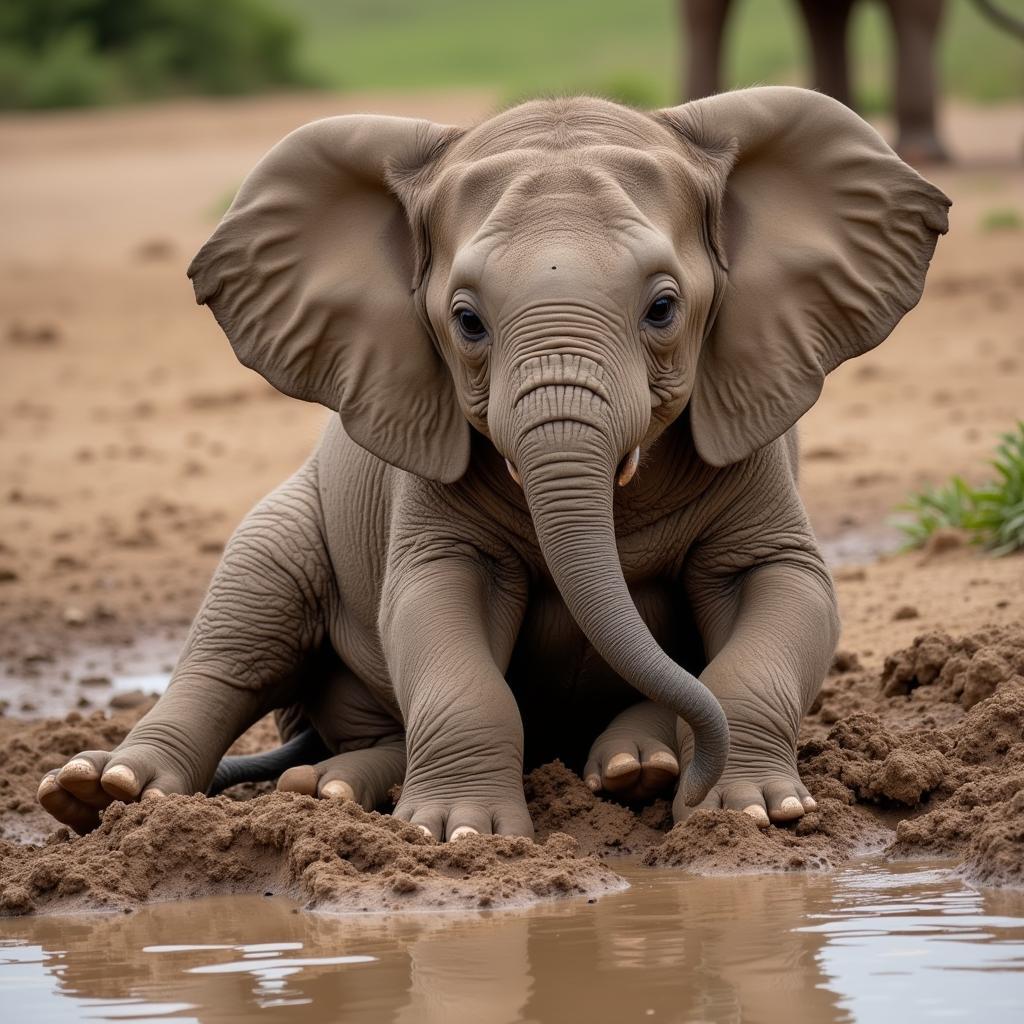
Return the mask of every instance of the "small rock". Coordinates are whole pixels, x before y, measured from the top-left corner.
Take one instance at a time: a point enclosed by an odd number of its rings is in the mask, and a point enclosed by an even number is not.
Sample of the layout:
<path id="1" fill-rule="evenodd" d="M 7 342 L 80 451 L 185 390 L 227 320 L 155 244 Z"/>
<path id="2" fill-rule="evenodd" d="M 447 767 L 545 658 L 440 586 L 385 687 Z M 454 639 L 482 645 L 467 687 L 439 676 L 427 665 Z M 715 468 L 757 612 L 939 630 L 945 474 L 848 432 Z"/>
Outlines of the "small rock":
<path id="1" fill-rule="evenodd" d="M 861 582 L 867 579 L 867 575 L 866 570 L 861 567 L 851 567 L 843 569 L 838 569 L 834 574 L 836 581 L 841 582 Z"/>
<path id="2" fill-rule="evenodd" d="M 101 687 L 111 685 L 112 681 L 109 676 L 101 675 L 91 675 L 82 677 L 78 680 L 79 685 L 89 687 Z"/>
<path id="3" fill-rule="evenodd" d="M 909 620 L 919 618 L 920 614 L 917 608 L 908 604 L 900 607 L 893 613 L 893 621 Z"/>
<path id="4" fill-rule="evenodd" d="M 139 706 L 146 702 L 150 697 L 142 691 L 137 689 L 135 690 L 114 694 L 109 701 L 109 707 L 116 709 L 131 709 Z"/>
<path id="5" fill-rule="evenodd" d="M 83 609 L 72 606 L 64 609 L 62 616 L 64 623 L 69 626 L 78 627 L 84 625 L 88 620 L 88 615 Z"/>

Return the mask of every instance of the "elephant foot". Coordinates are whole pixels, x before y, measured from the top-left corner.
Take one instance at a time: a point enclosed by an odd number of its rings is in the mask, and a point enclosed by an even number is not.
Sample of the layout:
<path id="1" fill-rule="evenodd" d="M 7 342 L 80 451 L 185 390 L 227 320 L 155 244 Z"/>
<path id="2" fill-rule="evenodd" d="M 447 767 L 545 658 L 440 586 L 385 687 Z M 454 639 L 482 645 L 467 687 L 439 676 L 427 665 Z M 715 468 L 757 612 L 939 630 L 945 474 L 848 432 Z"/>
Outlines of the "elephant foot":
<path id="1" fill-rule="evenodd" d="M 37 793 L 37 798 L 42 807 L 57 820 L 80 834 L 87 834 L 99 825 L 101 811 L 114 801 L 131 802 L 199 791 L 191 774 L 174 765 L 166 753 L 148 744 L 126 744 L 114 751 L 87 751 L 77 754 L 62 767 L 48 772 L 41 781 Z"/>
<path id="2" fill-rule="evenodd" d="M 617 716 L 592 744 L 583 775 L 586 785 L 594 792 L 602 791 L 623 800 L 640 802 L 649 800 L 674 786 L 679 778 L 680 766 L 674 750 L 675 715 L 648 700 L 629 707 Z"/>
<path id="3" fill-rule="evenodd" d="M 675 822 L 683 821 L 698 809 L 728 809 L 741 811 L 751 816 L 760 828 L 767 828 L 772 824 L 782 824 L 799 819 L 806 813 L 817 808 L 816 802 L 804 786 L 794 768 L 778 769 L 767 767 L 760 771 L 742 770 L 731 771 L 728 766 L 720 781 L 697 807 L 686 806 L 678 794 L 673 809 Z"/>
<path id="4" fill-rule="evenodd" d="M 912 166 L 917 167 L 948 163 L 950 159 L 949 155 L 935 133 L 924 133 L 902 134 L 894 148 L 901 159 Z"/>
<path id="5" fill-rule="evenodd" d="M 277 789 L 286 792 L 294 792 L 326 799 L 352 800 L 367 810 L 372 810 L 387 801 L 389 790 L 402 783 L 406 768 L 406 751 L 404 738 L 361 749 L 346 751 L 313 765 L 302 765 L 287 769 L 278 780 Z"/>
<path id="6" fill-rule="evenodd" d="M 411 771 L 403 786 L 401 798 L 393 813 L 395 817 L 417 826 L 439 841 L 457 840 L 467 835 L 498 835 L 534 837 L 534 827 L 527 808 L 520 772 L 515 778 L 489 779 L 485 776 L 464 785 L 453 785 L 449 778 L 436 786 L 428 781 L 416 779 Z"/>

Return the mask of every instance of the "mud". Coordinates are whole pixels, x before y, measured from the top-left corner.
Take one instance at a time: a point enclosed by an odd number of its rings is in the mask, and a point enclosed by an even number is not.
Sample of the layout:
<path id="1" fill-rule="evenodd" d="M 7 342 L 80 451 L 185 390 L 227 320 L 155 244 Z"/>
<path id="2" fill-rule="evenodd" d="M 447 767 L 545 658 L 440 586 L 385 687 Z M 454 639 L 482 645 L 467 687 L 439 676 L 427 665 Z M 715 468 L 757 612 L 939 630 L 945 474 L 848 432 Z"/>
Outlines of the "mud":
<path id="1" fill-rule="evenodd" d="M 0 914 L 133 908 L 145 902 L 232 893 L 272 892 L 296 899 L 309 908 L 345 911 L 507 907 L 573 896 L 594 896 L 622 886 L 613 857 L 636 853 L 647 867 L 675 867 L 698 875 L 830 871 L 867 854 L 879 853 L 889 859 L 953 858 L 961 875 L 975 884 L 1024 888 L 1024 627 L 987 627 L 961 637 L 930 630 L 887 656 L 880 671 L 865 669 L 857 652 L 840 651 L 822 696 L 806 720 L 797 759 L 801 775 L 819 806 L 793 825 L 762 830 L 743 812 L 701 810 L 673 828 L 667 800 L 636 809 L 598 798 L 558 761 L 531 772 L 524 782 L 539 841 L 480 837 L 442 846 L 383 813 L 300 796 L 244 790 L 213 800 L 198 795 L 109 808 L 98 831 L 80 839 L 53 829 L 39 845 L 27 845 L 23 838 L 47 823 L 33 800 L 39 775 L 81 749 L 112 746 L 144 709 L 108 714 L 98 712 L 27 725 L 0 717 L 3 843 L 0 847 Z M 257 749 L 274 741 L 269 719 L 239 740 L 238 751 Z"/>
<path id="2" fill-rule="evenodd" d="M 7 843 L 0 848 L 0 914 L 130 908 L 144 902 L 240 893 L 282 895 L 299 900 L 306 909 L 342 911 L 384 911 L 521 906 L 554 896 L 593 896 L 625 887 L 619 876 L 596 860 L 580 856 L 578 846 L 570 837 L 556 834 L 540 845 L 524 838 L 470 837 L 440 845 L 416 827 L 348 802 L 341 805 L 294 794 L 273 793 L 245 801 L 176 796 L 132 805 L 114 804 L 105 812 L 99 829 L 78 839 L 62 828 L 31 853 Z"/>

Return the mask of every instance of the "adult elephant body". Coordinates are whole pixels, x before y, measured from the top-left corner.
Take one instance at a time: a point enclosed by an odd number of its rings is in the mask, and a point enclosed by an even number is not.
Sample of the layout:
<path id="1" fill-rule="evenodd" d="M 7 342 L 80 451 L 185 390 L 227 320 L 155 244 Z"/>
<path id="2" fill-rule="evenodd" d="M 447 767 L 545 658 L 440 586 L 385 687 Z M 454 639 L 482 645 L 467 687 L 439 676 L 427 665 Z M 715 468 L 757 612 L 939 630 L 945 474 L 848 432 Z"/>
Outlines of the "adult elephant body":
<path id="1" fill-rule="evenodd" d="M 644 797 L 679 776 L 677 818 L 699 804 L 743 808 L 764 824 L 796 818 L 814 803 L 796 775 L 795 732 L 826 671 L 838 631 L 833 589 L 797 495 L 792 428 L 835 365 L 880 343 L 917 298 L 949 201 L 894 155 L 870 128 L 837 102 L 802 90 L 763 88 L 648 115 L 589 98 L 526 103 L 467 131 L 396 118 L 346 117 L 317 122 L 290 135 L 260 163 L 190 269 L 199 302 L 209 304 L 240 358 L 285 392 L 338 411 L 304 469 L 252 511 L 228 545 L 168 692 L 114 753 L 85 752 L 43 780 L 39 799 L 62 820 L 86 830 L 109 799 L 205 790 L 231 740 L 268 709 L 285 709 L 294 732 L 310 722 L 332 756 L 285 772 L 281 787 L 375 804 L 395 782 L 404 783 L 395 814 L 445 839 L 465 831 L 531 833 L 523 792 L 524 731 L 539 755 L 577 759 L 591 788 Z"/>

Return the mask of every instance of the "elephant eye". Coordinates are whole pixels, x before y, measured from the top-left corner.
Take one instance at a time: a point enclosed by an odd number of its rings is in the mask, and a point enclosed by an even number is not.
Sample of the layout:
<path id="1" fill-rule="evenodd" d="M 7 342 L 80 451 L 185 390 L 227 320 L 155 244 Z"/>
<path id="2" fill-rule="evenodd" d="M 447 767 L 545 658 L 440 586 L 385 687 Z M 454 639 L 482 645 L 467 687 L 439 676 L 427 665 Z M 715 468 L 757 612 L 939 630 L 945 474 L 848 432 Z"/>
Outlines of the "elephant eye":
<path id="1" fill-rule="evenodd" d="M 676 310 L 675 300 L 670 296 L 661 296 L 652 302 L 647 311 L 644 318 L 645 322 L 655 327 L 660 328 L 668 326 L 674 318 Z"/>
<path id="2" fill-rule="evenodd" d="M 470 308 L 462 308 L 456 312 L 455 317 L 461 334 L 467 341 L 481 341 L 486 335 L 486 328 L 479 316 Z"/>

